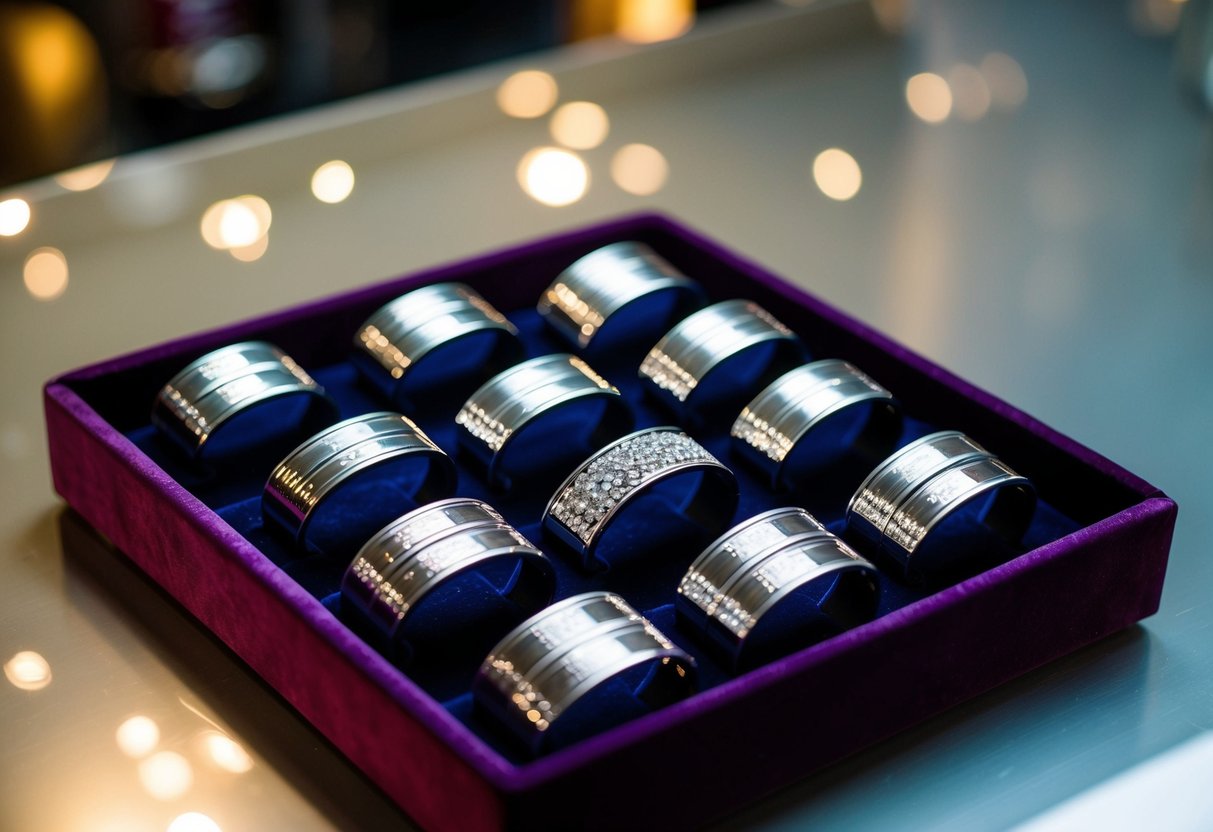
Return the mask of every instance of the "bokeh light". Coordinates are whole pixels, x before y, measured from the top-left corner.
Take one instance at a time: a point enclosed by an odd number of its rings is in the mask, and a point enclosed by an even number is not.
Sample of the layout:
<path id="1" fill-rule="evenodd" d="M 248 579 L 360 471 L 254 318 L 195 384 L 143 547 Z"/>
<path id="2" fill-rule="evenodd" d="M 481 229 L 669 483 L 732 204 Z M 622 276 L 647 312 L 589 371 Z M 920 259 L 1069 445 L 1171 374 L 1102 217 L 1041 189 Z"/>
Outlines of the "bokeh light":
<path id="1" fill-rule="evenodd" d="M 12 656 L 4 666 L 4 674 L 11 684 L 21 690 L 34 691 L 40 690 L 48 686 L 52 680 L 52 672 L 48 661 L 40 654 L 34 651 L 21 651 Z"/>
<path id="2" fill-rule="evenodd" d="M 905 91 L 907 102 L 912 112 L 924 122 L 935 124 L 945 121 L 951 113 L 953 102 L 952 92 L 946 80 L 935 73 L 920 73 L 907 80 Z"/>
<path id="3" fill-rule="evenodd" d="M 583 197 L 589 186 L 589 171 L 584 162 L 575 154 L 569 151 L 550 147 L 539 147 L 531 150 L 521 160 L 517 169 L 518 181 L 526 193 L 540 203 L 555 207 L 570 205 Z"/>
<path id="4" fill-rule="evenodd" d="M 168 801 L 184 795 L 193 785 L 193 771 L 187 759 L 176 752 L 161 751 L 143 760 L 139 765 L 139 778 L 145 790 L 154 798 Z"/>
<path id="5" fill-rule="evenodd" d="M 100 185 L 108 178 L 114 167 L 115 159 L 110 159 L 62 172 L 54 177 L 55 182 L 67 190 L 77 192 L 90 190 Z"/>
<path id="6" fill-rule="evenodd" d="M 859 165 L 852 155 L 839 148 L 830 148 L 818 154 L 813 163 L 813 177 L 818 187 L 827 197 L 839 201 L 847 201 L 854 197 L 862 187 L 862 173 Z"/>
<path id="7" fill-rule="evenodd" d="M 119 725 L 115 735 L 118 747 L 126 755 L 136 759 L 144 757 L 151 753 L 159 743 L 160 737 L 160 731 L 156 722 L 147 716 L 137 715 L 129 718 Z"/>
<path id="8" fill-rule="evenodd" d="M 245 773 L 252 769 L 254 763 L 252 758 L 240 744 L 226 735 L 217 731 L 208 731 L 201 735 L 202 743 L 206 753 L 214 764 L 225 771 L 238 774 Z"/>
<path id="9" fill-rule="evenodd" d="M 504 80 L 498 88 L 496 96 L 498 105 L 504 113 L 515 118 L 528 119 L 541 117 L 555 105 L 558 97 L 558 87 L 554 78 L 548 73 L 537 70 L 525 70 L 513 74 Z"/>
<path id="10" fill-rule="evenodd" d="M 668 163 L 664 155 L 654 147 L 640 143 L 633 143 L 624 146 L 617 150 L 611 160 L 610 172 L 613 180 L 621 189 L 633 195 L 646 196 L 657 192 L 666 184 L 669 171 Z"/>
<path id="11" fill-rule="evenodd" d="M 618 0 L 616 33 L 623 39 L 635 43 L 653 43 L 677 38 L 688 31 L 694 23 L 695 11 L 695 0 Z"/>
<path id="12" fill-rule="evenodd" d="M 311 181 L 311 189 L 314 196 L 323 203 L 334 204 L 344 201 L 352 192 L 355 182 L 354 172 L 349 164 L 341 160 L 332 160 L 321 165 L 314 172 Z"/>
<path id="13" fill-rule="evenodd" d="M 269 234 L 265 234 L 257 240 L 246 246 L 238 246 L 228 249 L 228 253 L 235 259 L 239 261 L 248 263 L 257 261 L 263 257 L 268 250 L 269 240 Z"/>
<path id="14" fill-rule="evenodd" d="M 1021 107 L 1028 95 L 1028 82 L 1024 71 L 1017 61 L 1006 53 L 994 52 L 985 56 L 980 65 L 980 70 L 990 90 L 992 107 L 1005 111 L 1013 111 Z"/>
<path id="15" fill-rule="evenodd" d="M 952 93 L 955 114 L 963 121 L 974 122 L 980 120 L 988 113 L 991 103 L 991 91 L 984 76 L 976 67 L 961 62 L 950 69 L 946 78 Z"/>
<path id="16" fill-rule="evenodd" d="M 550 125 L 551 136 L 558 142 L 570 148 L 584 150 L 599 146 L 606 138 L 609 131 L 609 120 L 605 111 L 600 105 L 586 101 L 575 101 L 561 105 L 553 114 Z"/>
<path id="17" fill-rule="evenodd" d="M 221 828 L 218 823 L 208 816 L 199 812 L 187 812 L 176 817 L 168 826 L 166 832 L 222 832 Z"/>
<path id="18" fill-rule="evenodd" d="M 24 262 L 23 279 L 27 290 L 36 300 L 49 301 L 60 297 L 67 289 L 69 277 L 68 265 L 65 255 L 58 249 L 51 247 L 41 247 L 30 253 Z"/>
<path id="19" fill-rule="evenodd" d="M 26 200 L 19 198 L 11 198 L 0 201 L 0 236 L 11 237 L 21 233 L 28 227 L 31 217 L 31 209 L 29 204 Z"/>
<path id="20" fill-rule="evenodd" d="M 211 205 L 204 214 L 201 221 L 201 235 L 210 247 L 223 250 L 251 246 L 267 234 L 272 221 L 272 213 L 269 205 L 262 197 L 246 195 L 232 199 L 222 200 Z"/>

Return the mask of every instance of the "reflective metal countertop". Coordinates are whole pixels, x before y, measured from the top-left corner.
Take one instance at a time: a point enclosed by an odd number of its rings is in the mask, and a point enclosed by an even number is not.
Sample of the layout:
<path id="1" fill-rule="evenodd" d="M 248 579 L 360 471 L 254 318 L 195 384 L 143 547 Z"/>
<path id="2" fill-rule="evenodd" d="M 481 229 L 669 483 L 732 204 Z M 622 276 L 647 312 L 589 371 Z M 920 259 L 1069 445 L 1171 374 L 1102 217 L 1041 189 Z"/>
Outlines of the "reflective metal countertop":
<path id="1" fill-rule="evenodd" d="M 705 231 L 1167 490 L 1181 508 L 1161 611 L 1142 625 L 1033 673 L 850 759 L 724 822 L 741 828 L 991 829 L 1047 820 L 1054 808 L 1117 776 L 1115 792 L 1178 746 L 1203 742 L 1205 772 L 1213 768 L 1206 732 L 1213 728 L 1213 562 L 1206 553 L 1213 530 L 1213 383 L 1213 144 L 1209 118 L 1173 81 L 1172 0 L 1120 3 L 922 3 L 892 32 L 895 4 L 881 3 L 879 20 L 862 3 L 757 4 L 720 13 L 677 39 L 646 47 L 607 39 L 467 72 L 120 160 L 65 184 L 48 179 L 0 193 L 0 242 L 0 484 L 0 727 L 0 828 L 87 830 L 378 828 L 408 821 L 279 699 L 139 575 L 83 532 L 50 488 L 39 388 L 54 373 L 180 335 L 639 208 L 655 207 Z M 1180 801 L 1179 828 L 1199 811 L 1193 788 Z"/>

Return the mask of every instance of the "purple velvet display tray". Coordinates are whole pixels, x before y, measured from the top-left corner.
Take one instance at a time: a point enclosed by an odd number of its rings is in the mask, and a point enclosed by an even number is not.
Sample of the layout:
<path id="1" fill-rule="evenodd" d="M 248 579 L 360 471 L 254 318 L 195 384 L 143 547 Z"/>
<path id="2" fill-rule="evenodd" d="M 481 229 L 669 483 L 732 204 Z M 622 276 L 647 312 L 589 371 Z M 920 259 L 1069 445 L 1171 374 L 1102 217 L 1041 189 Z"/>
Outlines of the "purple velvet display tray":
<path id="1" fill-rule="evenodd" d="M 992 687 L 1153 614 L 1159 601 L 1177 507 L 1162 492 L 1111 462 L 763 270 L 665 217 L 639 214 L 175 341 L 68 373 L 46 385 L 45 400 L 54 487 L 74 508 L 228 645 L 421 825 L 437 829 L 615 826 L 634 823 L 641 806 L 647 824 L 705 822 Z M 965 430 L 1034 482 L 1054 523 L 1020 556 L 940 592 L 896 598 L 875 621 L 732 679 L 717 673 L 694 697 L 527 763 L 501 751 L 452 706 L 414 682 L 343 624 L 322 592 L 291 574 L 163 465 L 139 442 L 156 389 L 191 358 L 224 344 L 254 338 L 276 342 L 306 368 L 344 362 L 352 334 L 372 310 L 412 287 L 445 280 L 466 281 L 509 316 L 529 314 L 542 289 L 571 261 L 600 245 L 626 239 L 643 240 L 703 285 L 711 298 L 749 297 L 773 311 L 804 338 L 813 357 L 845 357 L 895 392 L 917 425 Z M 683 785 L 711 801 L 670 799 L 671 790 Z"/>

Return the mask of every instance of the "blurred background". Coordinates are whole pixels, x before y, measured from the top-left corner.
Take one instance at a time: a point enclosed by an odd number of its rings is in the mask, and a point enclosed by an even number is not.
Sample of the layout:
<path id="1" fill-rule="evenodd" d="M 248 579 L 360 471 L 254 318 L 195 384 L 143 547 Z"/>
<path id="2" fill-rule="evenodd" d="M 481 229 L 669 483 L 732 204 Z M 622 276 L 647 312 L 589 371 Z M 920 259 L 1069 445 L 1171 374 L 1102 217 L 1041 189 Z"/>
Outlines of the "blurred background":
<path id="1" fill-rule="evenodd" d="M 747 0 L 541 0 L 506 4 L 492 0 L 413 0 L 404 4 L 380 0 L 127 0 L 99 3 L 77 0 L 73 2 L 0 2 L 0 187 L 110 157 L 357 94 L 576 41 L 613 34 L 638 44 L 669 39 L 687 31 L 697 15 Z"/>

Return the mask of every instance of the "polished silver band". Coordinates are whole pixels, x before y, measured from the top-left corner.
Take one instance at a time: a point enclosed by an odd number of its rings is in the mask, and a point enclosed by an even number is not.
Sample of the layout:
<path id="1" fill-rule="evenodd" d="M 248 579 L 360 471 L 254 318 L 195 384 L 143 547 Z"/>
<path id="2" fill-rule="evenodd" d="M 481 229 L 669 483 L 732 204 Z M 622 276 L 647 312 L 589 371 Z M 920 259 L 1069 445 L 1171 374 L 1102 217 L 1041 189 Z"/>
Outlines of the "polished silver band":
<path id="1" fill-rule="evenodd" d="M 555 573 L 548 558 L 487 504 L 471 498 L 452 498 L 422 506 L 394 520 L 368 540 L 345 571 L 341 586 L 343 602 L 355 607 L 392 641 L 396 641 L 406 618 L 427 595 L 455 576 L 496 563 L 517 564 L 517 569 L 502 593 L 529 615 L 549 604 L 555 589 Z"/>
<path id="2" fill-rule="evenodd" d="M 768 474 L 773 488 L 784 487 L 790 478 L 785 463 L 798 444 L 812 441 L 813 431 L 828 419 L 860 406 L 871 410 L 854 444 L 865 446 L 877 459 L 884 458 L 897 440 L 901 428 L 900 408 L 892 394 L 850 363 L 834 358 L 809 363 L 785 373 L 768 386 L 744 408 L 733 424 L 731 432 L 743 454 Z"/>
<path id="3" fill-rule="evenodd" d="M 307 529 L 322 503 L 353 478 L 394 463 L 403 463 L 420 466 L 420 476 L 411 478 L 411 497 L 421 502 L 451 495 L 456 481 L 455 468 L 449 457 L 406 416 L 390 412 L 373 412 L 345 420 L 320 432 L 292 451 L 274 470 L 267 482 L 262 497 L 263 516 L 287 531 L 300 543 L 304 543 Z M 390 516 L 399 514 L 396 497 L 384 501 Z"/>
<path id="4" fill-rule="evenodd" d="M 769 510 L 737 525 L 713 543 L 694 561 L 680 583 L 675 605 L 680 619 L 705 633 L 724 653 L 735 668 L 741 664 L 750 634 L 764 616 L 795 591 L 844 572 L 852 579 L 847 588 L 855 598 L 840 598 L 837 585 L 828 601 L 832 611 L 846 612 L 833 618 L 844 627 L 870 616 L 875 606 L 875 568 L 824 527 L 804 509 L 788 507 Z"/>
<path id="5" fill-rule="evenodd" d="M 656 708 L 692 693 L 696 666 L 693 658 L 673 643 L 618 595 L 606 592 L 590 592 L 566 599 L 545 609 L 519 625 L 494 648 L 482 664 L 472 688 L 478 704 L 502 722 L 534 752 L 541 752 L 553 726 L 580 698 L 604 682 L 641 665 L 653 665 L 654 671 L 634 694 Z"/>
<path id="6" fill-rule="evenodd" d="M 696 392 L 710 373 L 728 359 L 763 344 L 772 343 L 778 348 L 772 360 L 794 356 L 799 361 L 803 356 L 803 347 L 795 334 L 754 302 L 745 300 L 731 300 L 718 303 L 695 312 L 674 326 L 649 352 L 641 364 L 639 373 L 659 399 L 680 415 L 692 413 L 696 405 Z"/>
<path id="7" fill-rule="evenodd" d="M 562 353 L 533 358 L 499 373 L 474 392 L 455 417 L 462 429 L 458 434 L 460 446 L 485 465 L 487 482 L 494 488 L 508 487 L 511 477 L 503 461 L 509 444 L 525 427 L 568 405 L 593 399 L 603 402 L 602 411 L 591 440 L 595 445 L 608 441 L 628 431 L 632 425 L 632 415 L 619 391 L 578 357 Z"/>
<path id="8" fill-rule="evenodd" d="M 602 566 L 596 557 L 596 550 L 608 525 L 617 517 L 627 503 L 660 481 L 688 472 L 697 471 L 703 474 L 684 503 L 683 513 L 709 530 L 723 528 L 731 518 L 738 502 L 738 486 L 733 473 L 698 443 L 678 428 L 665 426 L 636 431 L 602 448 L 575 470 L 555 492 L 543 515 L 544 529 L 577 553 L 584 567 L 590 569 Z"/>
<path id="9" fill-rule="evenodd" d="M 229 345 L 201 356 L 175 375 L 157 394 L 151 418 L 158 429 L 193 456 L 200 456 L 212 436 L 235 416 L 267 402 L 298 396 L 310 400 L 309 409 L 301 426 L 315 430 L 319 425 L 314 423 L 328 421 L 336 415 L 336 406 L 320 386 L 306 372 L 278 347 L 263 341 L 249 341 Z"/>
<path id="10" fill-rule="evenodd" d="M 354 338 L 357 355 L 370 359 L 358 362 L 369 378 L 398 402 L 404 400 L 403 387 L 407 377 L 425 357 L 439 348 L 475 337 L 484 337 L 492 341 L 485 364 L 491 369 L 508 366 L 521 358 L 523 351 L 515 326 L 475 291 L 462 283 L 438 283 L 412 290 L 381 307 L 360 327 Z"/>
<path id="11" fill-rule="evenodd" d="M 913 557 L 926 541 L 931 530 L 960 507 L 981 496 L 994 494 L 995 499 L 981 522 L 1015 543 L 1029 525 L 1035 504 L 1035 487 L 963 433 L 944 430 L 921 438 L 897 451 L 869 474 L 850 501 L 847 512 L 848 528 L 895 558 L 909 574 L 928 566 Z"/>
<path id="12" fill-rule="evenodd" d="M 625 241 L 601 247 L 580 258 L 562 272 L 546 290 L 538 303 L 538 312 L 556 332 L 579 349 L 587 349 L 616 313 L 633 303 L 651 303 L 660 295 L 668 295 L 670 315 L 688 312 L 703 297 L 698 284 L 685 276 L 647 245 L 639 242 Z"/>

